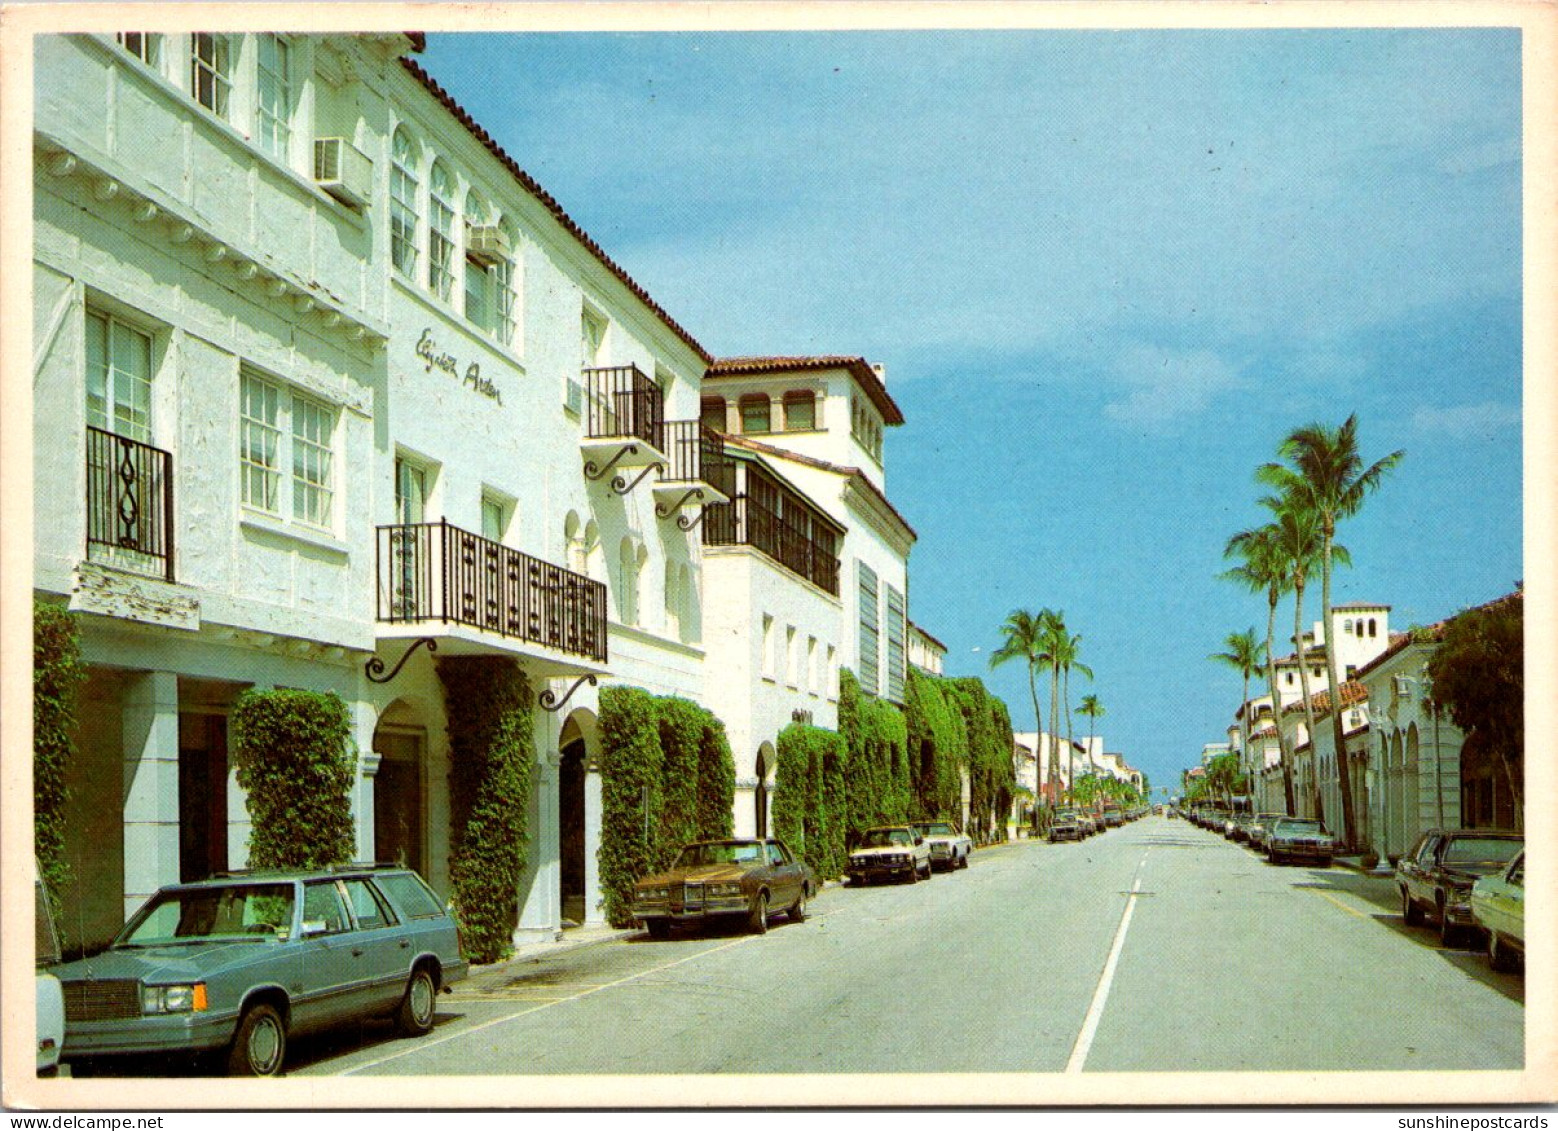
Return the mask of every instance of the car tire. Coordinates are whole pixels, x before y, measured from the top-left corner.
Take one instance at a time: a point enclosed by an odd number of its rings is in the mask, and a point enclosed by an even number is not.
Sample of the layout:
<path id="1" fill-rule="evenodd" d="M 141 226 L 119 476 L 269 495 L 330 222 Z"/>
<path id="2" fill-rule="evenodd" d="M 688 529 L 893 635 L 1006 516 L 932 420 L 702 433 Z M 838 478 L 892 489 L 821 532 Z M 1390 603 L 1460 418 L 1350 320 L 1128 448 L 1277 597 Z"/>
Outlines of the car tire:
<path id="1" fill-rule="evenodd" d="M 768 893 L 760 891 L 755 897 L 748 916 L 748 931 L 753 934 L 761 935 L 766 933 L 768 928 Z"/>
<path id="2" fill-rule="evenodd" d="M 806 920 L 806 894 L 803 888 L 802 893 L 798 896 L 795 902 L 787 911 L 787 919 L 793 923 L 800 923 Z"/>
<path id="3" fill-rule="evenodd" d="M 1441 898 L 1438 902 L 1439 922 L 1439 930 L 1441 946 L 1447 949 L 1460 949 L 1462 930 L 1452 922 L 1445 902 Z"/>
<path id="4" fill-rule="evenodd" d="M 432 1030 L 436 1008 L 437 988 L 430 971 L 424 966 L 413 970 L 404 995 L 395 1013 L 395 1029 L 401 1036 L 416 1037 L 425 1035 Z"/>
<path id="5" fill-rule="evenodd" d="M 262 1002 L 250 1007 L 243 1013 L 228 1052 L 225 1068 L 230 1076 L 266 1077 L 279 1075 L 285 1057 L 286 1045 L 285 1026 L 280 1014 L 273 1005 Z"/>
<path id="6" fill-rule="evenodd" d="M 1512 949 L 1501 943 L 1497 933 L 1490 931 L 1488 946 L 1488 961 L 1491 968 L 1499 972 L 1515 972 L 1518 967 L 1518 959 Z"/>
<path id="7" fill-rule="evenodd" d="M 1417 926 L 1423 923 L 1423 911 L 1412 899 L 1407 888 L 1403 886 L 1400 890 L 1402 902 L 1402 919 L 1407 926 Z"/>
<path id="8" fill-rule="evenodd" d="M 646 929 L 651 938 L 662 941 L 670 938 L 671 930 L 671 923 L 670 919 L 657 918 L 646 920 Z"/>
<path id="9" fill-rule="evenodd" d="M 970 855 L 966 851 L 961 858 L 959 868 L 966 869 L 970 866 Z"/>

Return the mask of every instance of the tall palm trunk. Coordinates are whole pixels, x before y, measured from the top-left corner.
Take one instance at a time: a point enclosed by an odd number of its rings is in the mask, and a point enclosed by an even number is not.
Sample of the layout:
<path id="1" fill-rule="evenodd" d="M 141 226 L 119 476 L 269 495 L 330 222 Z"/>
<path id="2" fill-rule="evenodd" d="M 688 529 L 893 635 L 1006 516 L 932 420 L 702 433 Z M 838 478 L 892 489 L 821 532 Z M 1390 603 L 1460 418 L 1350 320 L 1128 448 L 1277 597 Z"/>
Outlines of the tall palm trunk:
<path id="1" fill-rule="evenodd" d="M 1051 789 L 1054 799 L 1059 797 L 1059 754 L 1056 736 L 1051 736 L 1049 747 L 1049 760 Z M 1060 675 L 1058 666 L 1051 666 L 1051 725 L 1059 729 L 1057 722 L 1059 707 L 1059 689 Z M 1054 803 L 1053 798 L 1051 802 L 1052 808 Z"/>
<path id="2" fill-rule="evenodd" d="M 1272 703 L 1273 718 L 1279 749 L 1279 762 L 1283 776 L 1286 812 L 1290 816 L 1297 815 L 1292 759 L 1281 725 L 1281 702 L 1278 691 L 1274 655 L 1274 627 L 1279 594 L 1273 587 L 1268 594 L 1267 670 L 1268 686 Z"/>
<path id="3" fill-rule="evenodd" d="M 1074 793 L 1076 778 L 1076 763 L 1074 745 L 1072 738 L 1072 716 L 1069 701 L 1069 665 L 1063 669 L 1063 700 L 1065 709 L 1068 763 L 1068 803 L 1074 802 Z"/>
<path id="4" fill-rule="evenodd" d="M 1339 679 L 1336 642 L 1332 639 L 1331 590 L 1333 527 L 1328 523 L 1323 527 L 1322 590 L 1323 622 L 1325 626 L 1327 668 L 1331 691 L 1330 697 L 1333 743 L 1337 766 L 1337 773 L 1343 824 L 1343 844 L 1349 849 L 1359 844 L 1352 790 L 1352 783 L 1346 748 L 1341 683 Z"/>
<path id="5" fill-rule="evenodd" d="M 1035 663 L 1029 662 L 1028 669 L 1031 695 L 1035 717 L 1036 733 L 1034 754 L 1035 760 L 1035 784 L 1036 794 L 1034 798 L 1031 820 L 1034 830 L 1038 829 L 1039 813 L 1042 791 L 1039 787 L 1039 760 L 1042 754 L 1042 719 L 1035 675 Z"/>
<path id="6" fill-rule="evenodd" d="M 1300 674 L 1301 688 L 1312 767 L 1311 774 L 1311 802 L 1314 816 L 1323 822 L 1324 818 L 1323 807 L 1319 786 L 1318 761 L 1315 738 L 1316 734 L 1314 709 L 1309 684 L 1308 667 L 1304 643 L 1302 608 L 1305 584 L 1303 574 L 1300 570 L 1294 575 L 1295 613 L 1295 638 Z"/>

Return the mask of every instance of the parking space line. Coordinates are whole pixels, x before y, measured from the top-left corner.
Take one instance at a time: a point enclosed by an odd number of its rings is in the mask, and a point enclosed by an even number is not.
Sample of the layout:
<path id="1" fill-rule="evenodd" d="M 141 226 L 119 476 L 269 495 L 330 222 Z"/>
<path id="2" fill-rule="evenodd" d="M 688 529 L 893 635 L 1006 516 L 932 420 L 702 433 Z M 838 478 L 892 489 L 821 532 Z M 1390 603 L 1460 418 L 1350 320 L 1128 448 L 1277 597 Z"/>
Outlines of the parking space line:
<path id="1" fill-rule="evenodd" d="M 759 936 L 749 935 L 613 981 L 596 985 L 566 997 L 538 1003 L 533 1006 L 432 1040 L 424 1040 L 400 1051 L 344 1069 L 338 1075 L 350 1075 L 393 1061 L 528 1015 L 629 983 L 641 978 L 667 970 L 708 955 L 750 942 Z"/>
<path id="2" fill-rule="evenodd" d="M 1065 1069 L 1066 1074 L 1081 1073 L 1094 1039 L 1107 1001 L 1127 932 L 1141 888 L 1141 874 L 1151 849 L 1149 845 L 1138 866 L 1131 891 L 1126 896 L 1126 904 L 1090 1006 Z"/>
<path id="3" fill-rule="evenodd" d="M 1372 919 L 1372 915 L 1359 910 L 1347 904 L 1325 892 L 1312 888 L 1308 888 L 1310 891 L 1350 914 L 1366 920 Z"/>

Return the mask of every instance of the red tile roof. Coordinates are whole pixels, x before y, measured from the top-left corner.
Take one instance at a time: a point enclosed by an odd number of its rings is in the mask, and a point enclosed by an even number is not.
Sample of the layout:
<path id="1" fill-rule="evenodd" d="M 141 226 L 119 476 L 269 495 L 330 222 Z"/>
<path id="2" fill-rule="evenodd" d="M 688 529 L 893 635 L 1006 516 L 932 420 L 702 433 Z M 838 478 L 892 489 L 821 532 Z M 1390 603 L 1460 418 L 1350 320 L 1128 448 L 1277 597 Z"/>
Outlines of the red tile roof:
<path id="1" fill-rule="evenodd" d="M 1341 689 L 1341 701 L 1344 708 L 1351 707 L 1368 700 L 1368 694 L 1364 685 L 1356 680 L 1343 682 Z M 1324 716 L 1331 711 L 1331 697 L 1328 689 L 1314 693 L 1310 698 L 1317 716 Z M 1303 711 L 1303 701 L 1300 700 L 1284 708 L 1283 715 L 1298 713 Z"/>
<path id="2" fill-rule="evenodd" d="M 1268 726 L 1250 735 L 1251 742 L 1257 739 L 1269 738 L 1273 738 L 1277 736 L 1277 732 L 1274 726 Z"/>
<path id="3" fill-rule="evenodd" d="M 882 414 L 887 425 L 899 425 L 905 422 L 902 411 L 887 391 L 877 371 L 865 358 L 840 355 L 814 356 L 760 356 L 717 359 L 709 365 L 706 376 L 711 378 L 793 372 L 811 372 L 834 369 L 845 369 L 855 378 Z"/>
<path id="4" fill-rule="evenodd" d="M 484 145 L 514 178 L 519 185 L 543 205 L 560 225 L 588 251 L 679 338 L 688 345 L 706 366 L 713 356 L 674 319 L 566 213 L 559 203 L 511 158 L 487 131 L 477 123 L 463 107 L 417 63 L 408 58 L 401 58 L 401 65 L 440 102 L 462 126 Z"/>
<path id="5" fill-rule="evenodd" d="M 1437 644 L 1442 638 L 1448 623 L 1456 617 L 1452 616 L 1413 631 L 1391 634 L 1389 646 L 1383 652 L 1361 668 L 1356 674 L 1360 677 L 1376 669 L 1414 642 L 1414 636 L 1421 642 Z M 1523 602 L 1523 590 L 1517 590 L 1454 615 L 1459 616 L 1466 612 L 1473 612 L 1493 609 L 1508 603 Z"/>

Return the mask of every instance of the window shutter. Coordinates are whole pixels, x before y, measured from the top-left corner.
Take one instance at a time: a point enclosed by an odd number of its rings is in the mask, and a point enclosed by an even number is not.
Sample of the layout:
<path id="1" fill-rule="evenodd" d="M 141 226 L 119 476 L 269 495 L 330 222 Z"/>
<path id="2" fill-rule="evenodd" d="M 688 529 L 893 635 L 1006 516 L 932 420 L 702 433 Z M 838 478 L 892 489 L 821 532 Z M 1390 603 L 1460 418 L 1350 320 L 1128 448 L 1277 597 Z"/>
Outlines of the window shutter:
<path id="1" fill-rule="evenodd" d="M 867 693 L 874 696 L 880 693 L 879 672 L 879 636 L 878 583 L 877 574 L 862 561 L 859 565 L 859 677 L 862 688 Z"/>

